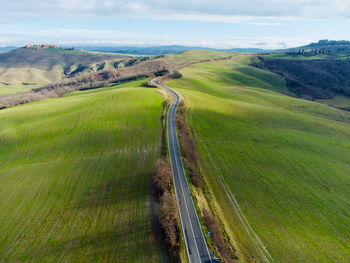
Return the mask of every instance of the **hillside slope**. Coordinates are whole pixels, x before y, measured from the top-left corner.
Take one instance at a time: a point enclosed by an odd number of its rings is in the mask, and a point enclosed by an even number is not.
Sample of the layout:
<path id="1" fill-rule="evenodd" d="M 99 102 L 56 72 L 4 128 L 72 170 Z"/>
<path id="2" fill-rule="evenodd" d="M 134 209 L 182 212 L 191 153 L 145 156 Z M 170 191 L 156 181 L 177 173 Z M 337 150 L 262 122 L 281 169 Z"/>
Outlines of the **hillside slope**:
<path id="1" fill-rule="evenodd" d="M 156 159 L 160 157 L 161 137 L 161 118 L 164 98 L 154 89 L 141 87 L 144 82 L 138 81 L 118 86 L 96 90 L 72 93 L 65 97 L 37 102 L 0 111 L 0 200 L 0 261 L 5 262 L 168 262 L 168 255 L 163 243 L 158 240 L 152 231 L 153 205 L 150 195 L 149 185 Z"/>
<path id="2" fill-rule="evenodd" d="M 270 70 L 270 71 L 281 75 L 286 78 L 288 87 L 290 91 L 301 97 L 308 97 L 311 99 L 333 99 L 338 94 L 348 96 L 350 96 L 350 80 L 349 76 L 350 66 L 350 60 L 342 59 L 279 59 L 261 56 L 254 58 L 254 65 L 260 68 Z"/>
<path id="3" fill-rule="evenodd" d="M 181 70 L 183 79 L 168 81 L 167 85 L 173 88 L 184 96 L 189 109 L 186 120 L 192 125 L 199 151 L 202 174 L 212 193 L 206 197 L 216 204 L 215 214 L 222 218 L 232 242 L 238 250 L 241 261 L 256 262 L 348 262 L 350 247 L 350 117 L 349 113 L 320 104 L 283 95 L 280 93 L 288 93 L 284 79 L 277 75 L 249 66 L 251 56 L 237 55 L 230 60 L 198 64 Z"/>
<path id="4" fill-rule="evenodd" d="M 44 49 L 40 50 L 25 48 L 21 48 L 8 52 L 0 54 L 0 68 L 14 68 L 29 67 L 38 69 L 49 70 L 53 69 L 56 65 L 73 65 L 78 63 L 85 64 L 91 64 L 100 61 L 111 59 L 115 59 L 118 55 L 103 54 L 82 52 L 74 51 L 66 51 L 58 49 L 57 50 L 53 49 L 50 51 Z"/>
<path id="5" fill-rule="evenodd" d="M 20 48 L 9 52 L 0 53 L 0 96 L 7 94 L 16 93 L 20 91 L 26 91 L 32 88 L 38 87 L 42 85 L 61 80 L 64 76 L 64 71 L 66 70 L 73 71 L 79 67 L 79 65 L 88 65 L 110 60 L 121 60 L 122 56 L 118 55 L 101 54 L 73 51 L 65 51 L 60 49 L 44 50 L 40 50 L 25 48 Z"/>

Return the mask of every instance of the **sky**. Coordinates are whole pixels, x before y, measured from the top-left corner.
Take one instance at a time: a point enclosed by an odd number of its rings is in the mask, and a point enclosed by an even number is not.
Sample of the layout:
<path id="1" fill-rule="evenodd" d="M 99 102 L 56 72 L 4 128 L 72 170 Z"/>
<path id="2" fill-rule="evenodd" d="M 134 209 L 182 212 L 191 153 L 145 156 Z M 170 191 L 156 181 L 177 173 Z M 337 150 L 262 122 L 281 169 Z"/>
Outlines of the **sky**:
<path id="1" fill-rule="evenodd" d="M 272 49 L 294 47 L 317 41 L 321 39 L 344 40 L 350 39 L 350 0 L 213 0 L 0 0 L 0 46 L 22 46 L 26 44 L 57 44 L 63 46 L 86 45 L 113 46 L 144 46 L 175 45 L 198 46 L 216 48 L 253 48 Z"/>

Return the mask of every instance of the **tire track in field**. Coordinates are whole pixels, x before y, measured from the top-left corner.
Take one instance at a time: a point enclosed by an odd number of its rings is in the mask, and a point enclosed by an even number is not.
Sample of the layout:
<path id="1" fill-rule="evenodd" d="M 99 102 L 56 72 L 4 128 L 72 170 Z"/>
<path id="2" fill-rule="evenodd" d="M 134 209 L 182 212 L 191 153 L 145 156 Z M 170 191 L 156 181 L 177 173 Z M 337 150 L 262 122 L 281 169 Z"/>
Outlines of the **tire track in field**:
<path id="1" fill-rule="evenodd" d="M 215 163 L 208 149 L 207 145 L 203 142 L 203 145 L 207 153 L 211 163 L 217 172 L 218 176 L 219 174 L 219 179 L 220 183 L 224 190 L 226 195 L 228 198 L 235 212 L 239 218 L 246 232 L 256 246 L 261 256 L 264 261 L 269 263 L 274 261 L 272 257 L 263 243 L 252 227 L 241 209 L 237 200 L 231 190 L 229 189 L 220 169 Z"/>
<path id="2" fill-rule="evenodd" d="M 269 263 L 274 262 L 273 258 L 262 241 L 256 233 L 243 213 L 237 200 L 232 192 L 228 187 L 224 177 L 219 167 L 215 163 L 208 149 L 208 147 L 203 140 L 203 145 L 207 153 L 211 163 L 219 175 L 219 179 L 220 183 L 224 190 L 226 195 L 228 198 L 230 203 L 242 224 L 245 230 L 249 237 L 255 245 L 260 255 L 264 262 Z M 192 111 L 192 104 L 188 99 L 186 104 L 190 107 L 189 113 L 190 123 L 193 124 Z M 192 131 L 197 139 L 198 137 L 193 129 Z"/>

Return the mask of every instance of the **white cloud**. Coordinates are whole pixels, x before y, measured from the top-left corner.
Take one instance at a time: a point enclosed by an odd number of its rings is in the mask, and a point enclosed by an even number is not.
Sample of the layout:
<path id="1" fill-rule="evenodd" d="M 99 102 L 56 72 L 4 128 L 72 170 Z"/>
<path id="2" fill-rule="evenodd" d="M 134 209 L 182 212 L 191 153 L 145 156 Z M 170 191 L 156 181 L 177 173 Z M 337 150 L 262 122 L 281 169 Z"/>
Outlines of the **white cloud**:
<path id="1" fill-rule="evenodd" d="M 346 30 L 349 23 L 350 5 L 349 0 L 205 0 L 0 0 L 0 44 L 8 43 L 13 44 L 39 43 L 78 44 L 96 44 L 169 45 L 173 44 L 227 48 L 238 47 L 254 47 L 277 48 L 301 45 L 322 38 L 329 38 L 336 39 L 350 37 Z M 216 28 L 208 23 L 215 22 L 225 23 Z M 167 36 L 159 36 L 160 32 L 166 32 Z M 343 26 L 339 22 L 331 24 L 339 18 Z M 206 23 L 192 23 L 192 21 L 204 22 Z M 303 37 L 309 35 L 313 38 Z M 285 36 L 294 36 L 289 38 Z"/>
<path id="2" fill-rule="evenodd" d="M 340 16 L 347 17 L 350 13 L 350 1 L 346 0 L 264 0 L 220 0 L 216 1 L 208 0 L 107 0 L 14 0 L 0 0 L 0 14 L 4 16 L 17 14 L 26 15 L 36 15 L 40 14 L 45 15 L 100 15 L 134 17 L 145 17 L 163 19 L 174 19 L 206 21 L 239 22 L 260 18 L 313 18 L 336 17 Z"/>
<path id="3" fill-rule="evenodd" d="M 70 45 L 120 45 L 155 46 L 178 45 L 201 47 L 222 48 L 226 49 L 233 48 L 253 48 L 276 49 L 303 45 L 309 43 L 315 39 L 307 38 L 291 38 L 269 37 L 248 37 L 240 36 L 221 38 L 213 38 L 209 36 L 204 39 L 190 40 L 187 39 L 179 40 L 170 39 L 168 35 L 154 35 L 150 33 L 142 32 L 134 33 L 115 30 L 100 30 L 72 28 L 59 28 L 48 30 L 37 30 L 35 33 L 27 28 L 23 28 L 23 26 L 14 24 L 10 29 L 4 26 L 0 26 L 0 46 L 12 45 L 39 44 L 45 43 L 49 44 Z"/>
<path id="4" fill-rule="evenodd" d="M 19 38 L 30 42 L 45 41 L 53 42 L 58 41 L 62 44 L 62 40 L 70 42 L 71 41 L 81 42 L 98 41 L 111 42 L 109 43 L 120 41 L 130 40 L 149 39 L 154 38 L 153 34 L 139 32 L 138 34 L 115 30 L 100 30 L 72 28 L 59 28 L 47 30 L 37 30 L 34 32 L 20 25 L 14 25 L 10 28 L 0 27 L 0 40 L 4 41 L 6 38 L 9 39 L 13 37 Z"/>
<path id="5" fill-rule="evenodd" d="M 283 48 L 294 47 L 304 45 L 314 41 L 314 39 L 306 37 L 294 38 L 269 37 L 252 37 L 234 36 L 236 37 L 231 37 L 224 39 L 220 39 L 213 42 L 212 41 L 212 45 L 209 44 L 206 46 L 216 48 L 214 47 L 225 48 L 253 48 L 274 49 L 279 49 Z"/>

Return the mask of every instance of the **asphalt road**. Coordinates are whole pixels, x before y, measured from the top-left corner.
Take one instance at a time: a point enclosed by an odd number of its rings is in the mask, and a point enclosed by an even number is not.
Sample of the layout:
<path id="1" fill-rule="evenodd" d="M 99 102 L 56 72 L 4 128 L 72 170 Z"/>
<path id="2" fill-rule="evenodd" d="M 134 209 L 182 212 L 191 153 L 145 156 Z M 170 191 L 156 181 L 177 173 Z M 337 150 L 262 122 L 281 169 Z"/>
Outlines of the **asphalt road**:
<path id="1" fill-rule="evenodd" d="M 179 96 L 172 90 L 160 84 L 158 84 L 156 79 L 151 81 L 156 86 L 164 89 L 172 95 L 174 99 L 168 111 L 167 126 L 168 139 L 169 155 L 171 163 L 174 184 L 181 222 L 187 252 L 190 263 L 197 263 L 210 262 L 211 257 L 198 218 L 186 177 L 178 142 L 175 120 L 176 111 L 179 101 Z"/>

